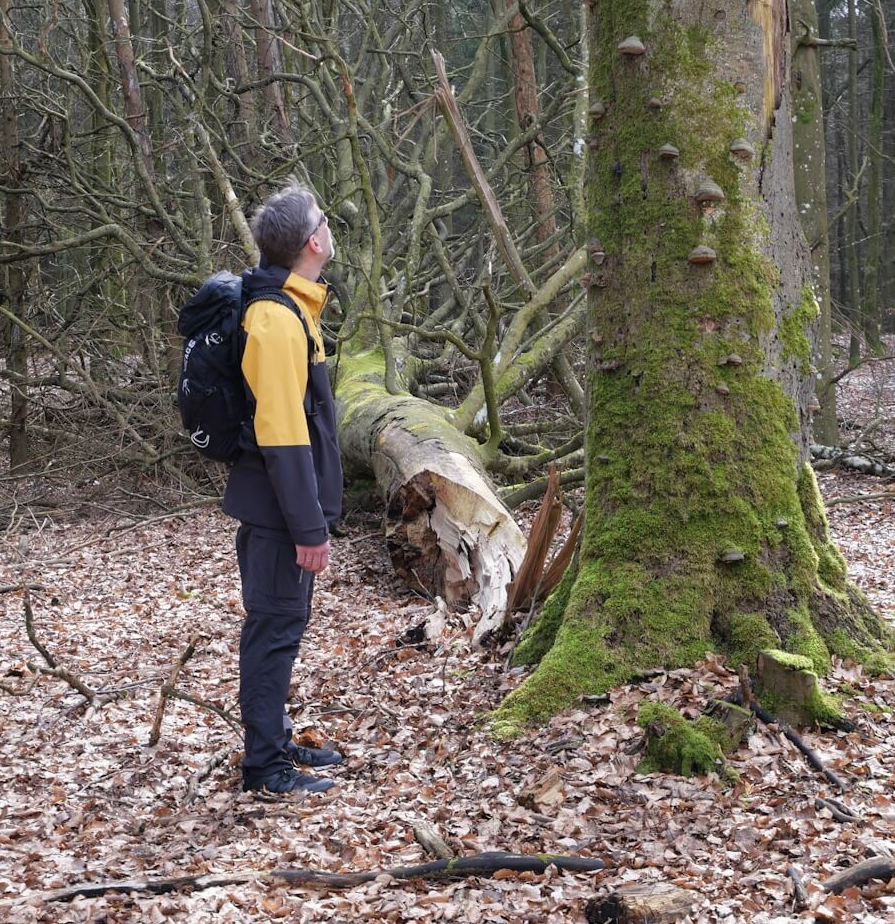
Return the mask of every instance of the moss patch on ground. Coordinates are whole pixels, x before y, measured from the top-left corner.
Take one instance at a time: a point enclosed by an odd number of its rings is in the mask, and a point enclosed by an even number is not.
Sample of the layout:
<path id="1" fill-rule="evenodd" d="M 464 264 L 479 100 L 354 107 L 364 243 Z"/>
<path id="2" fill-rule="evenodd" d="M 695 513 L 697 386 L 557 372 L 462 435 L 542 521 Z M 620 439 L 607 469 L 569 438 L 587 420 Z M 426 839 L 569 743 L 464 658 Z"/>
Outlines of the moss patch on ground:
<path id="1" fill-rule="evenodd" d="M 638 715 L 638 724 L 647 730 L 647 753 L 638 768 L 639 773 L 662 771 L 688 776 L 699 774 L 717 773 L 724 780 L 732 782 L 737 778 L 735 771 L 728 767 L 724 757 L 733 747 L 724 724 L 705 715 L 694 721 L 689 721 L 674 709 L 662 703 L 649 702 L 641 705 Z"/>

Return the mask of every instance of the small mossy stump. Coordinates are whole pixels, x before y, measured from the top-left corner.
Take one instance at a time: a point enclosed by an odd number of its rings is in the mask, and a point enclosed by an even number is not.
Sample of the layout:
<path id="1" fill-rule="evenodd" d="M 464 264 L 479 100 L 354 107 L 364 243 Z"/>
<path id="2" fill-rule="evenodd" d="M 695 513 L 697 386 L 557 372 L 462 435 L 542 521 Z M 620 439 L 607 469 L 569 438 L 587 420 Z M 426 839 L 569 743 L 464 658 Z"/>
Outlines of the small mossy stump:
<path id="1" fill-rule="evenodd" d="M 736 749 L 751 733 L 754 728 L 755 723 L 753 714 L 751 710 L 726 701 L 715 701 L 709 710 L 708 715 L 723 724 L 726 730 L 727 738 L 730 744 L 729 752 Z"/>
<path id="2" fill-rule="evenodd" d="M 588 924 L 676 924 L 688 915 L 700 898 L 699 894 L 665 882 L 649 882 L 622 886 L 606 897 L 590 899 L 585 906 L 585 917 Z"/>
<path id="3" fill-rule="evenodd" d="M 720 0 L 708 22 L 696 4 L 663 5 L 656 0 L 589 5 L 590 92 L 607 110 L 591 129 L 598 141 L 587 153 L 588 237 L 600 241 L 602 258 L 588 292 L 588 410 L 585 521 L 577 570 L 552 596 L 522 644 L 516 663 L 538 663 L 532 674 L 506 698 L 493 717 L 496 734 L 511 736 L 573 704 L 582 694 L 599 694 L 629 681 L 646 668 L 689 666 L 712 650 L 726 654 L 728 667 L 754 666 L 761 650 L 783 649 L 807 656 L 818 675 L 828 670 L 833 656 L 876 659 L 893 646 L 892 633 L 848 580 L 845 563 L 830 539 L 821 498 L 808 461 L 814 384 L 808 363 L 817 304 L 806 284 L 812 272 L 793 193 L 791 115 L 787 61 L 778 58 L 787 41 L 775 31 L 786 18 L 780 0 L 748 5 Z M 636 33 L 645 51 L 636 57 L 618 54 L 618 45 Z M 702 202 L 698 193 L 706 176 L 723 192 L 723 199 Z M 730 147 L 744 138 L 762 155 L 743 160 Z M 701 246 L 714 251 L 712 263 L 692 264 L 688 255 Z M 664 145 L 674 146 L 679 157 L 662 159 Z"/>
<path id="4" fill-rule="evenodd" d="M 781 721 L 794 726 L 820 725 L 826 727 L 834 727 L 841 721 L 842 715 L 834 699 L 820 690 L 817 676 L 812 669 L 813 665 L 809 658 L 777 650 L 766 650 L 759 653 L 757 667 L 756 691 L 764 708 Z"/>
<path id="5" fill-rule="evenodd" d="M 688 720 L 674 709 L 662 703 L 649 702 L 642 705 L 638 714 L 638 724 L 646 730 L 646 753 L 638 768 L 638 772 L 645 773 L 664 771 L 686 776 L 716 773 L 726 782 L 734 782 L 738 776 L 726 763 L 724 755 L 732 750 L 733 744 L 724 723 L 708 716 L 703 716 L 694 721 Z"/>

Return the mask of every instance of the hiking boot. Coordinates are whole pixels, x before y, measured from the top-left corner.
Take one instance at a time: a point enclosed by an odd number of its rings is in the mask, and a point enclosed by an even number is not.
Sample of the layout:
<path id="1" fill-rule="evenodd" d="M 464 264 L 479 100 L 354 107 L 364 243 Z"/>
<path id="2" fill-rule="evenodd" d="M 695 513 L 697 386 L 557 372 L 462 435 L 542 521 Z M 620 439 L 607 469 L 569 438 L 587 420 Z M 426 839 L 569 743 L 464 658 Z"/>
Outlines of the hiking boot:
<path id="1" fill-rule="evenodd" d="M 343 755 L 337 751 L 329 749 L 305 747 L 290 741 L 285 746 L 284 750 L 287 758 L 291 760 L 293 764 L 311 767 L 319 767 L 337 764 L 343 762 Z"/>
<path id="2" fill-rule="evenodd" d="M 286 768 L 266 778 L 256 785 L 252 785 L 247 781 L 243 780 L 243 790 L 275 795 L 286 794 L 298 791 L 317 792 L 325 792 L 336 784 L 330 779 L 302 774 L 291 768 Z"/>

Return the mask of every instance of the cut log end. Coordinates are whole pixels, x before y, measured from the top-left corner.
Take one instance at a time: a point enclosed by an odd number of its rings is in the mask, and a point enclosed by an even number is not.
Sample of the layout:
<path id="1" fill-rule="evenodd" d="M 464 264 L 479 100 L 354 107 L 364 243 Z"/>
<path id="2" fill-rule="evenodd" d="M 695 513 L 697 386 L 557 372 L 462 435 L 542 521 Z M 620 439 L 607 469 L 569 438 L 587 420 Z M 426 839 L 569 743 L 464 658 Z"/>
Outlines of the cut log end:
<path id="1" fill-rule="evenodd" d="M 585 908 L 587 924 L 676 924 L 688 915 L 699 899 L 699 894 L 683 889 L 666 882 L 656 882 L 622 886 L 606 898 L 590 899 Z"/>

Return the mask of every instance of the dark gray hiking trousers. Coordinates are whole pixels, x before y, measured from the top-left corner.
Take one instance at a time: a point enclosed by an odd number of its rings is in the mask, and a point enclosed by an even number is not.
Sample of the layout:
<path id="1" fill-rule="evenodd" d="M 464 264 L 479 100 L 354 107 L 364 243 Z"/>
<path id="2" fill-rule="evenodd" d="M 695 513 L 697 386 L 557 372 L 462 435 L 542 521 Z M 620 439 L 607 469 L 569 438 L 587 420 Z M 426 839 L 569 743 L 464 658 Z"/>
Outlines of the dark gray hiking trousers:
<path id="1" fill-rule="evenodd" d="M 256 786 L 276 772 L 292 766 L 283 749 L 291 733 L 291 724 L 284 715 L 293 666 L 310 614 L 314 575 L 296 565 L 294 544 L 288 532 L 262 528 L 242 523 L 237 531 L 236 544 L 246 616 L 240 637 L 240 710 L 245 729 L 245 757 L 243 763 L 243 779 L 248 786 Z"/>

